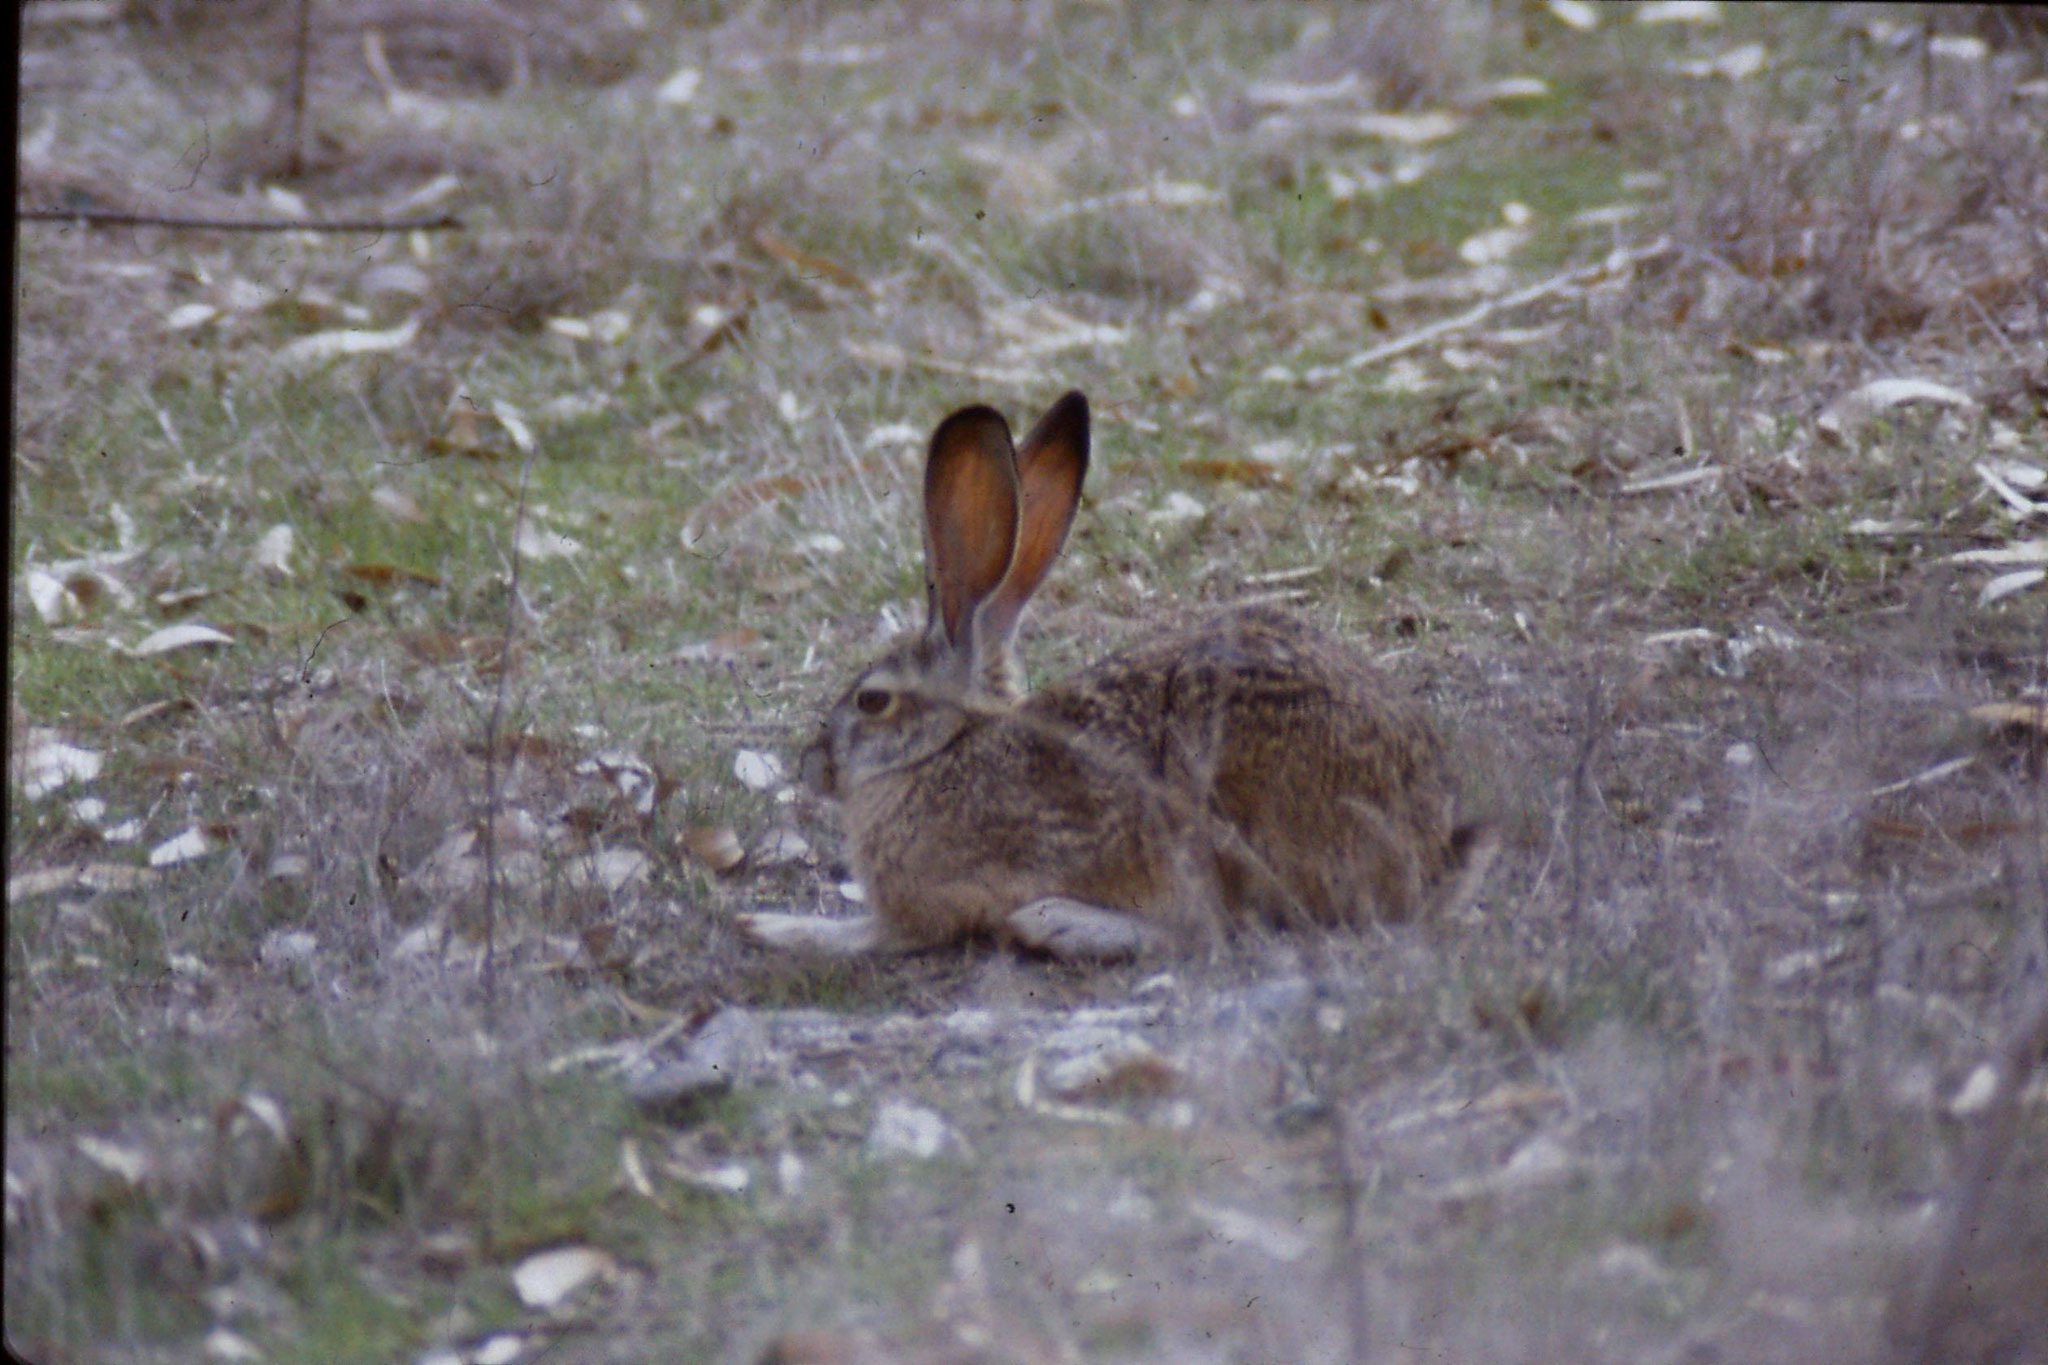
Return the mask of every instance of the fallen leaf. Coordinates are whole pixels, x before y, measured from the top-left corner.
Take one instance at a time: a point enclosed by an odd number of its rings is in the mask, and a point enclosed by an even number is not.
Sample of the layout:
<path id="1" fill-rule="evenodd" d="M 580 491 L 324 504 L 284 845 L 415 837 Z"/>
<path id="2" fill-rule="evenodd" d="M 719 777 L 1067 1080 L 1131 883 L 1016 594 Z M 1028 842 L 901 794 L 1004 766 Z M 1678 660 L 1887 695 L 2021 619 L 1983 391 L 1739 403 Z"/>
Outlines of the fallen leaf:
<path id="1" fill-rule="evenodd" d="M 196 860 L 213 851 L 216 845 L 204 828 L 193 826 L 150 851 L 148 861 L 151 868 L 165 868 Z"/>
<path id="2" fill-rule="evenodd" d="M 145 1155 L 137 1149 L 87 1134 L 74 1138 L 73 1146 L 94 1165 L 132 1186 L 140 1185 L 148 1172 L 149 1164 Z"/>
<path id="3" fill-rule="evenodd" d="M 1477 233 L 1465 239 L 1458 247 L 1458 255 L 1463 261 L 1476 266 L 1503 263 L 1529 242 L 1533 234 L 1525 228 L 1513 226 L 1502 226 Z"/>
<path id="4" fill-rule="evenodd" d="M 584 546 L 570 537 L 539 528 L 530 520 L 522 519 L 515 539 L 517 551 L 527 559 L 544 560 L 572 557 L 583 552 Z"/>
<path id="5" fill-rule="evenodd" d="M 702 82 L 702 73 L 698 68 L 687 66 L 679 69 L 656 89 L 654 96 L 656 103 L 672 106 L 679 106 L 691 103 Z"/>
<path id="6" fill-rule="evenodd" d="M 289 524 L 278 524 L 266 531 L 258 543 L 253 556 L 254 567 L 287 578 L 292 576 L 290 562 L 295 546 L 295 532 Z"/>
<path id="7" fill-rule="evenodd" d="M 212 627 L 198 623 L 180 623 L 152 633 L 127 652 L 136 657 L 148 657 L 181 649 L 230 645 L 234 643 L 233 637 Z"/>
<path id="8" fill-rule="evenodd" d="M 757 249 L 807 274 L 821 275 L 837 283 L 872 297 L 877 293 L 873 286 L 854 272 L 837 263 L 794 246 L 765 228 L 756 228 L 752 240 Z"/>
<path id="9" fill-rule="evenodd" d="M 1448 111 L 1426 111 L 1403 113 L 1375 111 L 1359 116 L 1352 126 L 1362 135 L 1405 145 L 1419 145 L 1449 137 L 1460 130 L 1464 121 Z"/>
<path id="10" fill-rule="evenodd" d="M 1946 557 L 1946 562 L 1995 565 L 2048 565 L 2048 540 L 2021 540 L 2004 547 L 1959 552 Z"/>
<path id="11" fill-rule="evenodd" d="M 635 850 L 610 848 L 587 855 L 580 855 L 568 860 L 565 872 L 565 883 L 573 889 L 600 887 L 607 892 L 617 892 L 629 884 L 646 882 L 650 865 L 646 855 Z"/>
<path id="12" fill-rule="evenodd" d="M 1254 82 L 1246 86 L 1243 93 L 1247 102 L 1260 108 L 1292 109 L 1328 103 L 1363 99 L 1368 92 L 1367 86 L 1356 71 L 1346 71 L 1342 76 L 1332 80 L 1315 83 L 1283 82 Z"/>
<path id="13" fill-rule="evenodd" d="M 26 585 L 32 606 L 45 623 L 54 624 L 77 615 L 80 605 L 60 578 L 40 568 L 30 567 L 26 574 Z"/>
<path id="14" fill-rule="evenodd" d="M 1906 378 L 1892 378 L 1869 382 L 1827 406 L 1816 419 L 1816 425 L 1822 434 L 1834 440 L 1846 440 L 1867 422 L 1890 408 L 1913 402 L 1926 402 L 1949 407 L 1975 407 L 1977 402 L 1969 395 L 1949 386 L 1931 381 Z"/>
<path id="15" fill-rule="evenodd" d="M 1980 591 L 1977 601 L 1979 606 L 1990 605 L 2004 598 L 2038 585 L 2048 578 L 2048 569 L 2028 568 L 2000 575 L 1987 582 Z"/>
<path id="16" fill-rule="evenodd" d="M 491 404 L 491 415 L 510 438 L 515 448 L 523 455 L 534 454 L 536 443 L 531 428 L 520 410 L 510 403 L 501 399 L 494 399 Z"/>
<path id="17" fill-rule="evenodd" d="M 746 855 L 744 847 L 734 830 L 729 827 L 693 827 L 684 832 L 682 842 L 687 854 L 721 875 L 732 871 L 744 862 Z"/>
<path id="18" fill-rule="evenodd" d="M 1717 0 L 1648 0 L 1633 7 L 1632 12 L 1636 21 L 1641 24 L 1659 24 L 1676 23 L 1702 25 L 1718 24 L 1721 19 L 1721 7 Z"/>
<path id="19" fill-rule="evenodd" d="M 1146 514 L 1146 519 L 1152 523 L 1169 524 L 1198 520 L 1208 514 L 1208 508 L 1197 499 L 1182 491 L 1174 490 L 1167 494 L 1160 507 Z"/>
<path id="20" fill-rule="evenodd" d="M 103 766 L 103 754 L 69 744 L 56 731 L 34 728 L 29 731 L 22 758 L 21 779 L 24 797 L 32 801 L 39 800 L 74 783 L 90 782 L 97 777 Z"/>
<path id="21" fill-rule="evenodd" d="M 416 523 L 423 520 L 422 514 L 412 498 L 399 490 L 380 484 L 372 489 L 369 496 L 373 505 L 393 520 L 402 523 Z"/>
<path id="22" fill-rule="evenodd" d="M 772 830 L 758 841 L 748 855 L 751 866 L 764 869 L 801 863 L 812 852 L 807 841 L 795 830 L 783 828 Z"/>
<path id="23" fill-rule="evenodd" d="M 1579 31 L 1591 31 L 1599 25 L 1599 12 L 1586 0 L 1547 0 L 1546 8 L 1554 17 L 1567 26 Z"/>
<path id="24" fill-rule="evenodd" d="M 435 588 L 442 586 L 442 580 L 436 575 L 427 572 L 381 562 L 362 562 L 345 565 L 341 571 L 346 576 L 380 586 L 390 586 L 400 582 Z"/>
<path id="25" fill-rule="evenodd" d="M 745 786 L 754 791 L 764 791 L 783 782 L 785 777 L 784 765 L 778 755 L 765 751 L 742 749 L 736 755 L 733 766 L 734 776 Z"/>
<path id="26" fill-rule="evenodd" d="M 195 329 L 219 316 L 220 310 L 212 304 L 201 302 L 192 302 L 175 307 L 165 318 L 165 329 L 174 332 Z"/>
<path id="27" fill-rule="evenodd" d="M 383 331 L 347 329 L 317 333 L 290 343 L 277 354 L 283 364 L 295 366 L 308 366 L 352 355 L 397 351 L 410 344 L 419 331 L 420 321 L 416 315 L 397 328 Z"/>
<path id="28" fill-rule="evenodd" d="M 512 1272 L 513 1285 L 521 1302 L 530 1309 L 545 1310 L 557 1307 L 593 1281 L 610 1276 L 617 1271 L 617 1261 L 606 1252 L 587 1246 L 566 1246 L 540 1252 L 525 1259 Z"/>

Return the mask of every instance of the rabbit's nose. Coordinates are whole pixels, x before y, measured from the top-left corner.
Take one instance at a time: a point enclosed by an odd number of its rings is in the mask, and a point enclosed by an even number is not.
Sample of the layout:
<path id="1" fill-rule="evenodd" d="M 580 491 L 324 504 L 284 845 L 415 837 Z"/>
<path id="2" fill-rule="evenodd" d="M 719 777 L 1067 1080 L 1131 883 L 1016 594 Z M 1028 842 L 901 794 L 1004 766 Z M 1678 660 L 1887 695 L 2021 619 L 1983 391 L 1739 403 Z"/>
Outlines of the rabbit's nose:
<path id="1" fill-rule="evenodd" d="M 799 776 L 806 789 L 815 796 L 826 798 L 836 798 L 836 772 L 823 737 L 803 749 L 799 759 Z"/>

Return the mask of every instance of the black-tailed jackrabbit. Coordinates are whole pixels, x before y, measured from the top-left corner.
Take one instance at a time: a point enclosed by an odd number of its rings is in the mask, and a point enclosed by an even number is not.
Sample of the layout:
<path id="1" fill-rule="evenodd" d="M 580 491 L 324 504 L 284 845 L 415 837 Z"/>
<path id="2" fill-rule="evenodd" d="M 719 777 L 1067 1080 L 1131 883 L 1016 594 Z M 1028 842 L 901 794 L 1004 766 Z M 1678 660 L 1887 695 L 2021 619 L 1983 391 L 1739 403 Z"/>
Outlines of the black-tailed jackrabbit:
<path id="1" fill-rule="evenodd" d="M 1120 956 L 1199 928 L 1255 919 L 1328 925 L 1407 917 L 1441 893 L 1440 883 L 1477 881 L 1481 838 L 1454 823 L 1454 782 L 1429 717 L 1348 646 L 1275 608 L 1237 608 L 1193 629 L 1153 637 L 1025 698 L 1012 646 L 1021 613 L 1059 555 L 1078 505 L 1090 449 L 1087 399 L 1071 391 L 1014 448 L 1005 419 L 985 405 L 954 412 L 932 435 L 924 479 L 928 622 L 864 669 L 831 708 L 801 763 L 806 785 L 837 802 L 871 912 L 853 919 L 761 913 L 741 917 L 742 933 L 763 944 L 842 956 L 990 933 L 1067 957 Z"/>

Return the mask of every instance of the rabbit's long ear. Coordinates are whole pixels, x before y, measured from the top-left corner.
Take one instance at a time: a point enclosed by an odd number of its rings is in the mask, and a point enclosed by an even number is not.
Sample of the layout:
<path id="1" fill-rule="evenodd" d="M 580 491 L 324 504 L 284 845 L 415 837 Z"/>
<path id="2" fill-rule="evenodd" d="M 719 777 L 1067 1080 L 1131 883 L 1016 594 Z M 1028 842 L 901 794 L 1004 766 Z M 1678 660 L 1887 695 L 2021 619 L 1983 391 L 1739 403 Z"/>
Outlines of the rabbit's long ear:
<path id="1" fill-rule="evenodd" d="M 1004 578 L 980 610 L 975 625 L 978 649 L 992 651 L 1006 648 L 1023 611 L 1062 550 L 1077 509 L 1090 455 L 1089 407 L 1084 394 L 1071 390 L 1054 404 L 1025 437 L 1015 456 L 1021 488 L 1020 528 L 1015 553 Z"/>
<path id="2" fill-rule="evenodd" d="M 990 407 L 974 406 L 958 410 L 942 422 L 931 439 L 924 481 L 925 527 L 929 629 L 954 650 L 966 652 L 975 610 L 1003 580 L 1016 551 L 1020 498 L 1015 454 L 1006 421 Z"/>

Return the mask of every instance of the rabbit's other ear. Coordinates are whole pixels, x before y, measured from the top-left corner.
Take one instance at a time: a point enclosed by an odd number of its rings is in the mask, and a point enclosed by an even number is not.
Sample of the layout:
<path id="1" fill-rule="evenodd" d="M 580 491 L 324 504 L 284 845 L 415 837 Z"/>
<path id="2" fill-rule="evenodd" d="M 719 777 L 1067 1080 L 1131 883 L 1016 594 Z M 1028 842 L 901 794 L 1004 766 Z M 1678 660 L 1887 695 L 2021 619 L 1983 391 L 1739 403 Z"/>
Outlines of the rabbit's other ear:
<path id="1" fill-rule="evenodd" d="M 1006 647 L 1023 611 L 1062 550 L 1077 509 L 1088 465 L 1090 445 L 1089 410 L 1085 395 L 1071 390 L 1054 404 L 1027 435 L 1015 455 L 1021 489 L 1020 527 L 1014 556 L 1004 577 L 976 618 L 976 647 L 985 651 Z"/>
<path id="2" fill-rule="evenodd" d="M 931 439 L 924 480 L 925 532 L 929 629 L 955 651 L 967 651 L 974 611 L 1001 583 L 1016 552 L 1021 497 L 1015 455 L 1006 421 L 990 407 L 974 406 L 958 410 L 942 422 Z"/>

